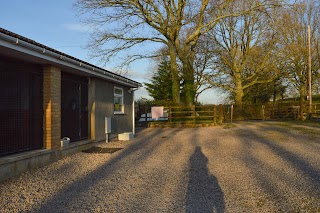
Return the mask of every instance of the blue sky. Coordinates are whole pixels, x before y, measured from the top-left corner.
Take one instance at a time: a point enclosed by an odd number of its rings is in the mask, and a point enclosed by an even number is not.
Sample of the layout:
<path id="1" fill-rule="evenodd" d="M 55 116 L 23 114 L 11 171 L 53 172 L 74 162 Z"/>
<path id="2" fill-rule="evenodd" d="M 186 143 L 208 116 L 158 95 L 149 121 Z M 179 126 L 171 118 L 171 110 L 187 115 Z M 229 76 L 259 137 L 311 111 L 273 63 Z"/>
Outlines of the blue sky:
<path id="1" fill-rule="evenodd" d="M 73 5 L 75 1 L 73 0 L 56 0 L 52 1 L 38 0 L 30 0 L 26 1 L 18 0 L 1 1 L 0 23 L 0 27 L 16 33 L 55 49 L 90 63 L 100 66 L 97 59 L 93 59 L 89 57 L 90 50 L 85 48 L 89 38 L 89 31 L 81 22 L 82 17 L 78 15 Z M 133 63 L 127 77 L 140 82 L 147 82 L 151 72 L 152 64 L 153 63 L 146 60 L 143 60 Z M 220 103 L 223 101 L 223 97 L 213 90 L 207 92 L 200 97 L 200 101 L 204 103 Z M 142 88 L 136 92 L 136 97 L 148 97 L 146 90 Z M 114 69 L 114 68 L 112 63 L 103 67 L 111 71 Z"/>

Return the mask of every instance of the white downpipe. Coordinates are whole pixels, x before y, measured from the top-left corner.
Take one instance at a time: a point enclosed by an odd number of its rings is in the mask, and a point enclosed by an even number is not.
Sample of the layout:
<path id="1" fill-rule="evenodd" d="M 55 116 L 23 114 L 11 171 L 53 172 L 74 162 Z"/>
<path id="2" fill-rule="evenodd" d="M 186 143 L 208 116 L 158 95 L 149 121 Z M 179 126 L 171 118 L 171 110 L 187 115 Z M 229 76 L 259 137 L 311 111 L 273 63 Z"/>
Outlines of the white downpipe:
<path id="1" fill-rule="evenodd" d="M 110 142 L 109 141 L 109 133 L 111 133 L 111 118 L 109 117 L 105 117 L 105 129 L 106 139 L 106 143 Z"/>
<path id="2" fill-rule="evenodd" d="M 132 131 L 134 137 L 135 135 L 135 107 L 134 94 L 134 90 L 132 93 L 132 100 L 133 98 L 132 105 L 132 122 L 133 128 Z"/>

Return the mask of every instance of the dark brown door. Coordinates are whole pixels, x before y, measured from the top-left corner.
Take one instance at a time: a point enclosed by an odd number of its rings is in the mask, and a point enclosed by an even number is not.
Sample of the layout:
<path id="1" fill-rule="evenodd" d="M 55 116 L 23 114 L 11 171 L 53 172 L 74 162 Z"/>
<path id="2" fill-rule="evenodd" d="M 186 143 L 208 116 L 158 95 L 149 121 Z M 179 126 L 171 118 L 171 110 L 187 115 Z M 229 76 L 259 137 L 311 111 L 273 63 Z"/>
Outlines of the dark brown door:
<path id="1" fill-rule="evenodd" d="M 80 87 L 81 97 L 81 111 L 80 115 L 81 131 L 81 139 L 85 139 L 88 138 L 88 101 L 88 85 L 85 81 L 85 83 L 81 83 Z"/>
<path id="2" fill-rule="evenodd" d="M 88 138 L 88 87 L 86 78 L 82 78 L 80 77 L 67 74 L 62 74 L 61 91 L 61 136 L 70 138 L 71 142 L 77 141 Z"/>

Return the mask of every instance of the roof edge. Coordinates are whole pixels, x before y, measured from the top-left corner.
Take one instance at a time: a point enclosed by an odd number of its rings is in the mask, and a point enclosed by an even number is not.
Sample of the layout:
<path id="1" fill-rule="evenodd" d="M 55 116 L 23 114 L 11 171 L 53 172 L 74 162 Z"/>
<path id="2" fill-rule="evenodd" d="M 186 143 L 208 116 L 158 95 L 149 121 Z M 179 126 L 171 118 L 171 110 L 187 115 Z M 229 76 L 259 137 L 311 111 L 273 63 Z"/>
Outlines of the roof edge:
<path id="1" fill-rule="evenodd" d="M 79 66 L 79 70 L 86 69 L 90 70 L 90 73 L 98 77 L 105 77 L 109 80 L 124 84 L 125 85 L 135 87 L 140 87 L 143 85 L 138 82 L 125 77 L 107 70 L 94 65 L 82 60 L 76 58 L 54 49 L 46 46 L 35 41 L 22 36 L 7 30 L 0 28 L 0 39 L 4 40 L 13 44 L 22 46 L 30 50 L 35 51 L 60 60 L 75 65 Z"/>

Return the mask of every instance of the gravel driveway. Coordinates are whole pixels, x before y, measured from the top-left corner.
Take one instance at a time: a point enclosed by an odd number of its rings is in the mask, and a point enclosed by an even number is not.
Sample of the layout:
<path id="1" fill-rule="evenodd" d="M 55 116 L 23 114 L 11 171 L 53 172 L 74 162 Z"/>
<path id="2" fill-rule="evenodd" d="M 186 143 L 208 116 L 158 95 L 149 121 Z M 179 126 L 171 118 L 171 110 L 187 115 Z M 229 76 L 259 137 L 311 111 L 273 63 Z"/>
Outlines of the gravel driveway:
<path id="1" fill-rule="evenodd" d="M 320 212 L 320 127 L 305 127 L 293 124 L 269 122 L 237 123 L 234 128 L 215 127 L 193 128 L 166 128 L 144 129 L 139 132 L 134 140 L 126 142 L 101 143 L 100 147 L 119 147 L 123 149 L 113 154 L 106 154 L 80 153 L 70 156 L 50 165 L 0 183 L 0 212 L 168 212 L 308 212 Z"/>

